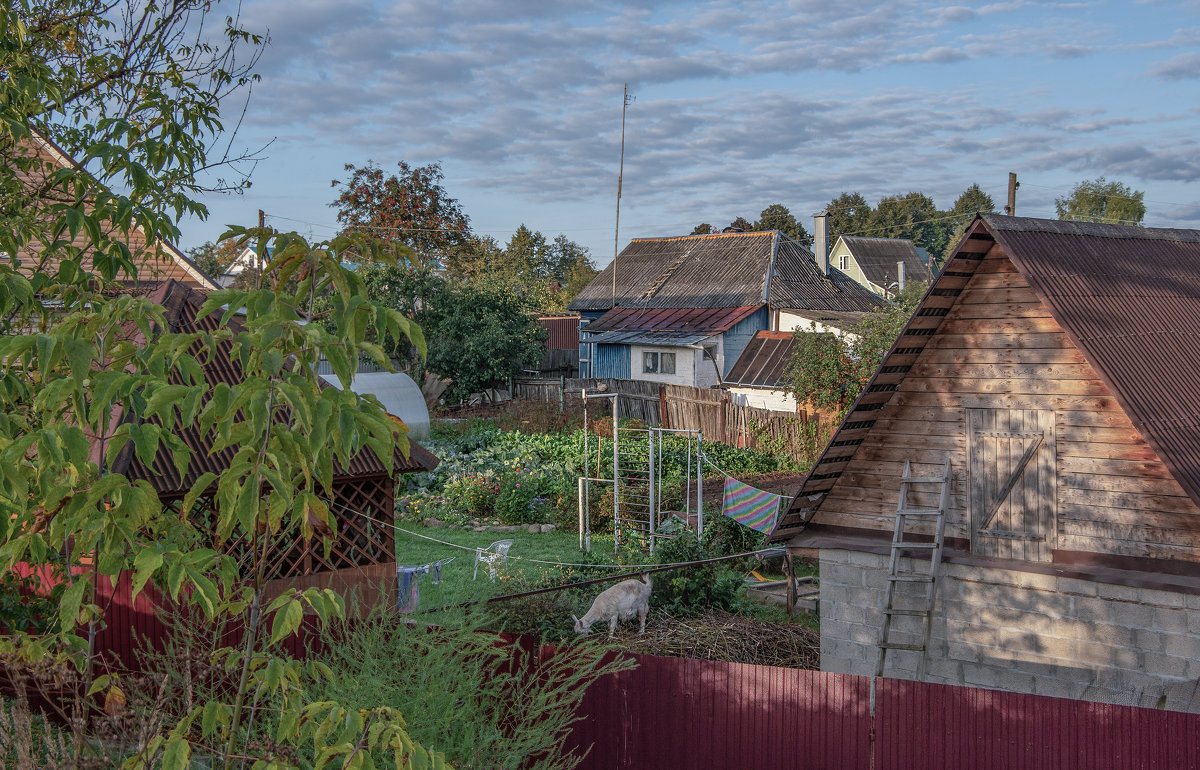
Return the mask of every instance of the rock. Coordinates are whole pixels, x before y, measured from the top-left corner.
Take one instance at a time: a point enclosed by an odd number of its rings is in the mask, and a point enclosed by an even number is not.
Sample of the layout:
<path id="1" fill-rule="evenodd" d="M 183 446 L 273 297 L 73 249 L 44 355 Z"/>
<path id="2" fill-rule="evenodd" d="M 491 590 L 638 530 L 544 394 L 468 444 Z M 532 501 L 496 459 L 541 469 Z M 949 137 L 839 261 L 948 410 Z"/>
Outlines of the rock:
<path id="1" fill-rule="evenodd" d="M 430 517 L 423 520 L 424 525 L 428 527 L 440 527 L 445 525 L 445 523 L 435 518 Z"/>
<path id="2" fill-rule="evenodd" d="M 531 524 L 528 528 L 528 532 L 532 534 L 537 534 L 541 532 L 541 526 L 537 524 Z"/>
<path id="3" fill-rule="evenodd" d="M 543 524 L 539 526 L 540 533 L 547 533 L 552 532 L 556 530 L 556 526 L 552 524 Z"/>
<path id="4" fill-rule="evenodd" d="M 485 531 L 487 528 L 483 526 L 477 526 L 473 528 L 475 529 L 473 530 L 480 532 Z"/>

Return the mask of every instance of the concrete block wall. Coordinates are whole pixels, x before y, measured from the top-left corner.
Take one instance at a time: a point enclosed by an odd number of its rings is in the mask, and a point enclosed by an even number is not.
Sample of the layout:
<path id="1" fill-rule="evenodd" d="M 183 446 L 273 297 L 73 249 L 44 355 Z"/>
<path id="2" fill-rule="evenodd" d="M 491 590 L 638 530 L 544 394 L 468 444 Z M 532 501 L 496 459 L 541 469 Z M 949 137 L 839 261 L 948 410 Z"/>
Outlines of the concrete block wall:
<path id="1" fill-rule="evenodd" d="M 998 569 L 944 563 L 937 589 L 925 677 L 927 681 L 1200 713 L 1200 596 Z M 825 671 L 873 676 L 878 659 L 878 640 L 886 594 L 888 556 L 841 550 L 822 550 L 820 560 L 821 667 Z M 889 651 L 885 676 L 912 679 L 918 675 L 920 652 Z M 892 640 L 920 639 L 922 619 L 900 616 L 893 622 Z M 921 590 L 918 584 L 901 584 L 896 606 Z"/>

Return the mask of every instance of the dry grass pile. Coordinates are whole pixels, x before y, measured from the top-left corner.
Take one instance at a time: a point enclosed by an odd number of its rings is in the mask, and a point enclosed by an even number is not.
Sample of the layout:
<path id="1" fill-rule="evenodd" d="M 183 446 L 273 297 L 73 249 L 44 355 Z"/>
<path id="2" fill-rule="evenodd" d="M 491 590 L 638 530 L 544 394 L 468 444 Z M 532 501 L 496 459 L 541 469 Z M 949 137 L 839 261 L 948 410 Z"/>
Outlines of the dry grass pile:
<path id="1" fill-rule="evenodd" d="M 622 648 L 635 653 L 815 670 L 819 669 L 820 640 L 818 631 L 800 624 L 777 624 L 720 611 L 711 611 L 700 616 L 677 618 L 656 610 L 648 621 L 644 636 L 625 630 L 620 641 Z"/>

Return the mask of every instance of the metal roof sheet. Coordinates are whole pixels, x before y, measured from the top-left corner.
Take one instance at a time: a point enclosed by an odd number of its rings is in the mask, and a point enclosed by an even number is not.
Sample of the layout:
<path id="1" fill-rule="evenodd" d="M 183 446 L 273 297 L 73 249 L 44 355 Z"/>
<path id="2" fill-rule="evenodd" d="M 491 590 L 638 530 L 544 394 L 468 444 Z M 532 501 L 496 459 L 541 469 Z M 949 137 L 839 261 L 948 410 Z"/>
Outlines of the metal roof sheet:
<path id="1" fill-rule="evenodd" d="M 617 308 L 606 313 L 585 327 L 583 331 L 589 335 L 604 331 L 671 331 L 706 332 L 705 336 L 726 331 L 761 308 L 761 304 L 740 307 L 716 307 L 651 309 L 647 308 Z"/>
<path id="2" fill-rule="evenodd" d="M 929 268 L 921 259 L 912 241 L 906 239 L 874 238 L 848 235 L 840 237 L 843 242 L 868 280 L 880 287 L 887 288 L 898 280 L 897 262 L 905 263 L 906 281 L 927 282 L 930 278 Z"/>
<path id="3" fill-rule="evenodd" d="M 683 346 L 695 344 L 712 337 L 710 333 L 677 332 L 665 331 L 609 331 L 586 336 L 584 342 L 605 344 L 611 343 L 653 345 L 670 346 Z"/>
<path id="4" fill-rule="evenodd" d="M 723 380 L 725 385 L 771 389 L 781 389 L 784 371 L 791 357 L 795 338 L 793 332 L 760 331 L 749 342 Z"/>

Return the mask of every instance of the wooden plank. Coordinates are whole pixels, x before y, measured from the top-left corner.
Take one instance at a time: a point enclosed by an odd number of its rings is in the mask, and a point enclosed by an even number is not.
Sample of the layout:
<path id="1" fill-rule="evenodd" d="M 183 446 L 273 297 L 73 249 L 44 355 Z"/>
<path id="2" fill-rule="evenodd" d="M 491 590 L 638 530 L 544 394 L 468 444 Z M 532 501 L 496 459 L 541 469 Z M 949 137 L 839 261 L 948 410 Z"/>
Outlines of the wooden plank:
<path id="1" fill-rule="evenodd" d="M 1200 514 L 1200 509 L 1190 498 L 1170 495 L 1162 495 L 1062 488 L 1059 492 L 1060 504 L 1065 505 L 1073 504 L 1124 509 L 1129 512 L 1129 518 L 1136 518 L 1141 511 L 1157 511 Z"/>
<path id="2" fill-rule="evenodd" d="M 1048 316 L 1040 317 L 971 318 L 946 318 L 940 328 L 939 334 L 952 335 L 961 334 L 965 335 L 985 333 L 992 334 L 1023 335 L 1062 332 L 1062 327 L 1056 320 Z"/>
<path id="3" fill-rule="evenodd" d="M 1067 425 L 1061 425 L 1058 434 L 1063 441 L 1085 443 L 1148 445 L 1139 431 L 1132 427 L 1098 427 Z"/>
<path id="4" fill-rule="evenodd" d="M 1016 305 L 1026 306 L 1048 313 L 1048 309 L 1026 282 L 1015 284 L 1007 280 L 1001 281 L 1002 285 L 991 285 L 997 283 L 995 276 L 977 276 L 968 287 L 964 289 L 958 297 L 958 306 L 969 306 L 980 305 L 1009 307 Z"/>
<path id="5" fill-rule="evenodd" d="M 1150 447 L 1130 444 L 1076 444 L 1058 440 L 1058 468 L 1064 473 L 1083 473 L 1119 475 L 1123 474 L 1152 476 L 1156 479 L 1168 479 L 1170 472 Z"/>
<path id="6" fill-rule="evenodd" d="M 898 490 L 900 476 L 879 474 L 871 472 L 871 466 L 859 465 L 848 469 L 842 475 L 839 480 L 842 486 Z M 965 495 L 967 491 L 966 479 L 959 478 L 951 480 L 951 494 L 958 495 Z"/>
<path id="7" fill-rule="evenodd" d="M 930 347 L 923 351 L 918 360 L 913 365 L 953 363 L 979 365 L 995 364 L 1008 365 L 1054 365 L 1061 364 L 1090 366 L 1080 350 L 1074 347 L 1045 349 L 1040 350 L 1021 348 L 960 349 L 936 347 Z"/>
<path id="8" fill-rule="evenodd" d="M 905 459 L 919 460 L 925 457 L 933 457 L 935 452 L 941 453 L 943 460 L 947 453 L 957 454 L 966 450 L 966 435 L 941 435 L 933 434 L 908 436 L 906 441 L 890 441 L 886 443 L 866 442 L 855 451 L 855 460 L 868 462 L 880 460 L 901 462 Z M 905 453 L 910 453 L 910 457 L 904 457 Z M 926 460 L 926 462 L 936 462 L 936 460 Z"/>
<path id="9" fill-rule="evenodd" d="M 969 279 L 968 290 L 980 290 L 1024 287 L 1031 290 L 1028 280 L 1018 272 L 1007 272 L 1005 273 L 977 273 Z"/>
<path id="10" fill-rule="evenodd" d="M 1006 273 L 1017 273 L 1017 270 L 1010 260 L 1005 257 L 1003 258 L 988 258 L 982 261 L 979 266 L 975 271 L 977 275 L 983 274 Z"/>
<path id="11" fill-rule="evenodd" d="M 961 350 L 990 349 L 1032 350 L 1074 348 L 1074 344 L 1062 333 L 1031 333 L 1025 334 L 990 332 L 966 333 L 948 333 L 940 332 L 929 339 L 925 347 L 929 349 L 957 349 Z"/>
<path id="12" fill-rule="evenodd" d="M 990 303 L 972 302 L 969 298 L 965 298 L 944 317 L 949 320 L 985 319 L 989 320 L 1011 318 L 1046 319 L 1051 318 L 1049 311 L 1041 302 L 1006 302 Z"/>
<path id="13" fill-rule="evenodd" d="M 907 376 L 911 378 L 954 378 L 997 379 L 1086 380 L 1099 381 L 1093 368 L 1086 364 L 1049 364 L 1045 365 L 1028 363 L 967 363 L 955 364 L 922 362 L 911 369 Z"/>
<path id="14" fill-rule="evenodd" d="M 907 410 L 903 417 L 880 419 L 870 432 L 878 437 L 888 434 L 907 436 L 930 436 L 935 435 L 965 437 L 963 420 L 960 413 L 956 415 L 952 410 L 922 409 L 918 410 Z M 894 439 L 885 443 L 902 443 Z"/>
<path id="15" fill-rule="evenodd" d="M 1096 505 L 1073 503 L 1063 503 L 1059 509 L 1059 518 L 1064 522 L 1074 522 L 1073 526 L 1079 526 L 1078 522 L 1089 522 L 1097 524 L 1132 526 L 1142 526 L 1200 533 L 1200 518 L 1193 513 L 1175 512 L 1166 512 L 1154 510 L 1140 510 L 1133 513 L 1123 508 L 1112 508 Z"/>
<path id="16" fill-rule="evenodd" d="M 1106 427 L 1134 429 L 1131 421 L 1123 411 L 1117 410 L 1097 412 L 1074 410 L 1064 410 L 1057 413 L 1056 418 L 1056 424 L 1063 427 Z"/>
<path id="17" fill-rule="evenodd" d="M 929 407 L 1000 408 L 1033 408 L 1053 411 L 1066 407 L 1102 410 L 1115 408 L 1116 400 L 1110 397 L 1101 397 L 1030 394 L 978 393 L 957 393 L 900 391 L 892 395 L 892 402 L 897 408 L 906 406 Z"/>
<path id="18" fill-rule="evenodd" d="M 1172 526 L 1155 526 L 1151 524 L 1091 521 L 1082 519 L 1064 518 L 1062 522 L 1062 534 L 1066 537 L 1079 537 L 1102 538 L 1109 541 L 1123 541 L 1126 545 L 1142 546 L 1155 545 L 1190 546 L 1195 547 L 1200 544 L 1200 530 L 1188 529 Z"/>
<path id="19" fill-rule="evenodd" d="M 1173 559 L 1196 562 L 1196 546 L 1178 546 L 1162 544 L 1134 543 L 1103 537 L 1082 537 L 1062 534 L 1059 538 L 1059 547 L 1063 550 L 1111 554 L 1116 555 L 1163 559 Z"/>
<path id="20" fill-rule="evenodd" d="M 1065 395 L 1074 396 L 1108 396 L 1112 394 L 1100 380 L 1073 379 L 1045 379 L 1039 378 L 1013 379 L 957 377 L 934 378 L 910 377 L 903 382 L 898 393 L 999 394 L 1013 395 L 1020 394 Z"/>

